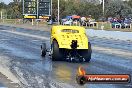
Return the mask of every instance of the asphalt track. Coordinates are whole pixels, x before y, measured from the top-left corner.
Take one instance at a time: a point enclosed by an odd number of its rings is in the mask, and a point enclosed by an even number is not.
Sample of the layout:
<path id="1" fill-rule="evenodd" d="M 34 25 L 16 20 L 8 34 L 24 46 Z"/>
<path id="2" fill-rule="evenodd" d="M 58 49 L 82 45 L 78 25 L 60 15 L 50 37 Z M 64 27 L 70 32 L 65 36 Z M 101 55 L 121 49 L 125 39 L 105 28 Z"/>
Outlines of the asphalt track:
<path id="1" fill-rule="evenodd" d="M 42 42 L 46 42 L 48 50 L 50 46 L 50 34 L 51 33 L 40 30 L 33 30 L 18 28 L 6 26 L 0 26 L 0 72 L 6 76 L 9 77 L 7 78 L 13 82 L 7 83 L 1 79 L 2 83 L 2 85 L 6 83 L 5 87 L 6 86 L 10 88 L 16 88 L 13 86 L 19 85 L 18 88 L 71 88 L 132 88 L 132 82 L 128 84 L 87 84 L 83 86 L 78 85 L 76 82 L 76 73 L 79 66 L 83 66 L 89 74 L 128 74 L 132 75 L 132 42 L 128 41 L 115 40 L 102 38 L 93 37 L 89 39 L 92 45 L 93 51 L 92 58 L 90 63 L 75 63 L 64 61 L 62 61 L 52 62 L 48 55 L 45 57 L 41 57 L 40 54 L 40 45 Z M 13 85 L 11 86 L 8 85 Z"/>

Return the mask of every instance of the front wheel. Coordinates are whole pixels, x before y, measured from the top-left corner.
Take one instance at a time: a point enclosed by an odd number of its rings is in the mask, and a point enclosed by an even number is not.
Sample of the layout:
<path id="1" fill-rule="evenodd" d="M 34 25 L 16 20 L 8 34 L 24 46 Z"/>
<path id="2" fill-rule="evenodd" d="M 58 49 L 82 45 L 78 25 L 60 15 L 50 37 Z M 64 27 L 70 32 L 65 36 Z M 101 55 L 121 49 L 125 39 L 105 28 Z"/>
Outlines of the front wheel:
<path id="1" fill-rule="evenodd" d="M 45 57 L 46 53 L 46 43 L 42 43 L 41 48 L 41 56 L 44 57 Z"/>

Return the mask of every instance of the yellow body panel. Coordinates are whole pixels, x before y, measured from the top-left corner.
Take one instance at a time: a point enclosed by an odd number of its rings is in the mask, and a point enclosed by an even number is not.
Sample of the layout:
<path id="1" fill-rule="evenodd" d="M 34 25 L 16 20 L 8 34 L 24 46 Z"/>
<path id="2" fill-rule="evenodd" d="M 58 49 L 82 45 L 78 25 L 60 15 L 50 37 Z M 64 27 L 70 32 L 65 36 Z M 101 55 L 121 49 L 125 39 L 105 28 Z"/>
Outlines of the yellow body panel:
<path id="1" fill-rule="evenodd" d="M 72 40 L 77 40 L 78 44 L 77 50 L 78 49 L 88 49 L 88 39 L 85 32 L 85 28 L 77 26 L 63 26 L 59 25 L 61 26 L 53 26 L 51 32 L 51 45 L 52 43 L 52 42 L 54 39 L 58 42 L 59 48 L 71 49 L 71 45 L 70 47 Z"/>

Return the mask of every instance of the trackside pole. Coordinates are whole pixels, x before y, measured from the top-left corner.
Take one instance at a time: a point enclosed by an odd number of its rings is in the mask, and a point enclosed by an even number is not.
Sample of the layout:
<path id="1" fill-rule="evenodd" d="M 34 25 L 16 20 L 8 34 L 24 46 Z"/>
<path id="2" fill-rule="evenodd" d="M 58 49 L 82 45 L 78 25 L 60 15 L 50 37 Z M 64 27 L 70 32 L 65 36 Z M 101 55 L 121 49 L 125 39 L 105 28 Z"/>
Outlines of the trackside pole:
<path id="1" fill-rule="evenodd" d="M 2 10 L 1 13 L 1 20 L 3 18 L 2 15 Z"/>
<path id="2" fill-rule="evenodd" d="M 59 24 L 60 16 L 60 12 L 59 9 L 60 11 L 60 7 L 59 3 L 60 5 L 60 0 L 58 0 L 58 26 Z"/>
<path id="3" fill-rule="evenodd" d="M 104 30 L 104 23 L 102 21 L 101 30 Z"/>
<path id="4" fill-rule="evenodd" d="M 32 27 L 34 24 L 34 20 L 32 18 Z"/>
<path id="5" fill-rule="evenodd" d="M 97 21 L 97 30 L 99 27 L 99 23 Z"/>
<path id="6" fill-rule="evenodd" d="M 38 28 L 39 23 L 37 20 L 37 26 Z"/>

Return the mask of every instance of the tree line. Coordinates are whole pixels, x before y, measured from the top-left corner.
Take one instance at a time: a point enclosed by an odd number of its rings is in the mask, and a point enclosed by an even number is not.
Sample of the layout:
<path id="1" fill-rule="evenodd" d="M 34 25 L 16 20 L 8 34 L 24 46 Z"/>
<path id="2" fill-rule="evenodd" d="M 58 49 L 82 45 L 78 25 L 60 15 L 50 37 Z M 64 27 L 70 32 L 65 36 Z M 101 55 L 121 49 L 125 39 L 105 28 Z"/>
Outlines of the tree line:
<path id="1" fill-rule="evenodd" d="M 102 5 L 102 4 L 93 3 L 92 1 L 92 3 L 84 0 L 60 0 L 60 17 L 62 18 L 66 16 L 72 15 L 87 16 L 91 15 L 93 18 L 98 19 L 102 17 L 107 17 L 111 16 L 112 17 L 131 17 L 132 19 L 132 0 L 127 1 L 115 0 L 111 1 L 109 0 L 105 0 L 105 11 L 104 16 L 103 16 Z M 22 9 L 22 2 L 18 2 L 17 0 L 13 0 L 13 2 L 10 2 L 8 5 L 3 2 L 0 2 L 0 11 L 2 11 L 5 17 L 9 19 L 20 18 L 22 18 L 23 17 L 22 12 L 23 12 Z M 52 13 L 53 11 L 52 16 L 55 17 L 57 16 L 57 1 L 59 0 L 53 0 L 52 6 L 53 5 Z"/>

